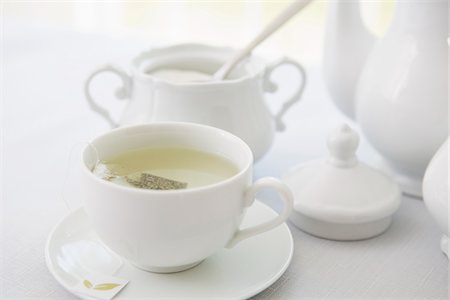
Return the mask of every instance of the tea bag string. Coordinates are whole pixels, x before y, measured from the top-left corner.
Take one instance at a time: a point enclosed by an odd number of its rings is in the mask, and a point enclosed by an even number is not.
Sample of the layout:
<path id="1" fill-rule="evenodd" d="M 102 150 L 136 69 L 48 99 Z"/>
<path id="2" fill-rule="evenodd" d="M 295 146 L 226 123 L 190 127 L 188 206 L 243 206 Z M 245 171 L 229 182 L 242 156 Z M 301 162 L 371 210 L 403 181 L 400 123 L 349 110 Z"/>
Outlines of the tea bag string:
<path id="1" fill-rule="evenodd" d="M 98 150 L 91 142 L 87 141 L 80 141 L 72 146 L 70 150 L 65 170 L 65 172 L 61 188 L 60 196 L 62 199 L 66 207 L 69 212 L 73 212 L 74 210 L 66 197 L 67 193 L 67 187 L 69 179 L 69 175 L 73 172 L 73 158 L 75 150 L 81 145 L 89 147 L 94 154 L 94 161 L 92 165 L 91 170 L 95 168 L 100 162 Z"/>

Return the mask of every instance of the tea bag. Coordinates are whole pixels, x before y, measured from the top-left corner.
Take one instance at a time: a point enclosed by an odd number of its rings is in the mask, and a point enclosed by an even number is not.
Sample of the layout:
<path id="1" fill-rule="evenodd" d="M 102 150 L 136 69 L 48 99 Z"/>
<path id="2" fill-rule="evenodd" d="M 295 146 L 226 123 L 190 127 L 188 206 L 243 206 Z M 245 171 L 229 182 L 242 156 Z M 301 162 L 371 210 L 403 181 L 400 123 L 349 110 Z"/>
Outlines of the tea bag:
<path id="1" fill-rule="evenodd" d="M 127 176 L 126 177 L 127 182 L 137 187 L 141 188 L 157 190 L 185 189 L 187 187 L 187 183 L 173 180 L 151 174 L 143 172 L 143 173 L 138 172 Z"/>
<path id="2" fill-rule="evenodd" d="M 105 180 L 110 181 L 116 177 L 117 177 L 106 165 L 100 162 L 97 162 L 94 167 L 92 171 L 93 174 L 100 178 Z"/>
<path id="3" fill-rule="evenodd" d="M 94 167 L 92 171 L 94 175 L 95 175 L 102 179 L 118 184 L 126 186 L 135 187 L 145 189 L 160 190 L 164 190 L 183 189 L 187 188 L 187 183 L 173 180 L 148 173 L 144 172 L 138 172 L 131 174 L 123 176 L 116 174 L 105 164 L 99 161 Z"/>

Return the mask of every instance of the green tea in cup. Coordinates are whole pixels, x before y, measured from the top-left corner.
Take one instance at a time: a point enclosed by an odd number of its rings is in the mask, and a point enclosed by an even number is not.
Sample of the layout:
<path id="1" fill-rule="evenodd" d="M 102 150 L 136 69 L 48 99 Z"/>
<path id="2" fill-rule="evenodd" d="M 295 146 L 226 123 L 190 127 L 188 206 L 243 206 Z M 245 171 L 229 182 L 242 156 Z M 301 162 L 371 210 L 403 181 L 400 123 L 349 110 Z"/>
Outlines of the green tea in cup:
<path id="1" fill-rule="evenodd" d="M 231 177 L 238 173 L 238 168 L 229 160 L 219 155 L 189 148 L 169 147 L 151 147 L 131 150 L 119 154 L 108 159 L 99 161 L 93 170 L 94 174 L 103 179 L 114 183 L 131 187 L 154 190 L 169 190 L 201 187 L 219 182 Z"/>

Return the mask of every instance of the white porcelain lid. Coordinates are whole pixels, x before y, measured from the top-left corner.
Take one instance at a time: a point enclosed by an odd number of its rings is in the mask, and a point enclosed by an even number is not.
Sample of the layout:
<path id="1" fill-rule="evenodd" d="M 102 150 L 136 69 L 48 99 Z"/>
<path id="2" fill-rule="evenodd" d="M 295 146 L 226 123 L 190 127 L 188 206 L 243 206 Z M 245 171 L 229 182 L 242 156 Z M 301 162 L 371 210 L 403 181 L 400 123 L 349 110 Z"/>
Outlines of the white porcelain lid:
<path id="1" fill-rule="evenodd" d="M 370 222 L 384 218 L 393 214 L 400 207 L 401 193 L 397 184 L 389 177 L 358 160 L 355 154 L 359 141 L 359 135 L 345 124 L 339 127 L 328 136 L 327 143 L 331 155 L 327 160 L 309 162 L 294 168 L 283 177 L 283 181 L 292 189 L 295 197 L 294 210 L 310 217 L 327 222 L 349 224 Z"/>

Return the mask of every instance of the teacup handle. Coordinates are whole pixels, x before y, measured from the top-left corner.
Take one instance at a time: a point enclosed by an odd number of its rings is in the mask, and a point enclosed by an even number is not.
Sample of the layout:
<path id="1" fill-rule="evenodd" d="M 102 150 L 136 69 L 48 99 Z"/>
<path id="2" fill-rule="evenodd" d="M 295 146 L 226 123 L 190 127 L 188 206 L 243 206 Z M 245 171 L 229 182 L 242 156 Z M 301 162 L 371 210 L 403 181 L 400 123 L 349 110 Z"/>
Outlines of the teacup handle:
<path id="1" fill-rule="evenodd" d="M 289 58 L 284 57 L 267 67 L 264 75 L 263 82 L 263 87 L 266 92 L 275 92 L 278 88 L 277 84 L 270 80 L 270 77 L 273 71 L 282 65 L 291 65 L 296 68 L 301 75 L 302 79 L 295 93 L 290 98 L 285 101 L 279 111 L 274 116 L 275 125 L 277 130 L 281 131 L 285 130 L 285 125 L 283 121 L 284 114 L 292 107 L 292 105 L 299 101 L 303 93 L 307 80 L 306 73 L 304 69 L 300 64 L 293 60 Z"/>
<path id="2" fill-rule="evenodd" d="M 99 114 L 104 117 L 109 124 L 113 127 L 118 127 L 119 125 L 111 116 L 108 110 L 107 110 L 96 103 L 91 95 L 90 90 L 91 81 L 92 81 L 94 77 L 101 73 L 106 72 L 111 72 L 117 75 L 122 81 L 122 86 L 118 88 L 115 92 L 116 98 L 120 99 L 124 99 L 129 98 L 131 89 L 131 80 L 127 73 L 120 68 L 112 65 L 106 65 L 99 68 L 91 73 L 85 82 L 84 89 L 85 96 L 91 109 Z"/>
<path id="3" fill-rule="evenodd" d="M 282 224 L 289 216 L 293 207 L 293 195 L 290 189 L 282 182 L 274 178 L 268 177 L 257 180 L 246 192 L 244 198 L 244 206 L 249 207 L 254 203 L 255 197 L 259 190 L 266 188 L 272 188 L 278 191 L 284 204 L 282 212 L 275 218 L 271 220 L 255 226 L 242 230 L 238 229 L 232 239 L 228 243 L 226 247 L 231 248 L 241 241 L 251 237 L 270 230 Z"/>

